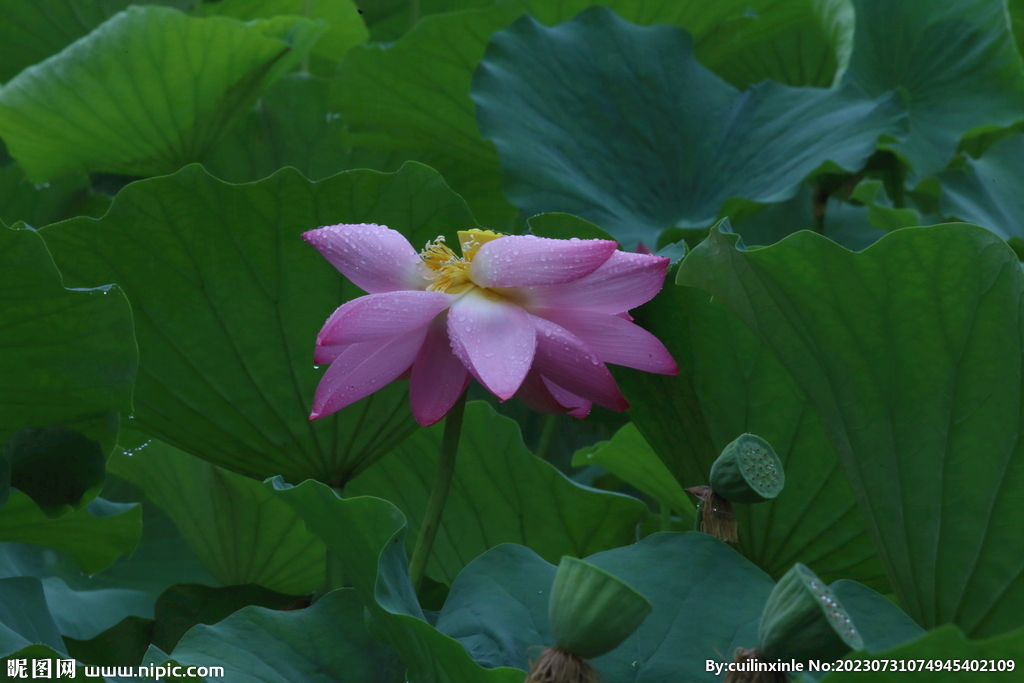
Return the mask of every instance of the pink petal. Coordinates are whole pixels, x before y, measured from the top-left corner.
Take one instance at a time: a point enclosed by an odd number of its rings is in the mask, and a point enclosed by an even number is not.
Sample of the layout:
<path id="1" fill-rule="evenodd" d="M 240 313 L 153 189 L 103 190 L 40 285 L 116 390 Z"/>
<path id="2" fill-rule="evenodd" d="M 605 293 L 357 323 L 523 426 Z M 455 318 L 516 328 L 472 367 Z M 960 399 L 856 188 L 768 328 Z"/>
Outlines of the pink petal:
<path id="1" fill-rule="evenodd" d="M 653 373 L 673 375 L 678 374 L 678 366 L 666 348 L 654 335 L 640 327 L 618 316 L 586 311 L 572 311 L 564 309 L 535 310 L 534 314 L 560 325 L 581 340 L 598 355 L 601 361 Z"/>
<path id="2" fill-rule="evenodd" d="M 537 347 L 533 367 L 548 379 L 571 393 L 615 411 L 625 410 L 630 406 L 618 389 L 613 377 L 595 352 L 582 341 L 562 327 L 539 317 L 531 316 L 536 329 Z"/>
<path id="3" fill-rule="evenodd" d="M 635 252 L 641 254 L 654 254 L 641 240 L 637 245 Z"/>
<path id="4" fill-rule="evenodd" d="M 534 328 L 529 315 L 520 307 L 491 293 L 486 293 L 479 289 L 472 289 L 454 303 L 448 311 L 448 332 L 454 353 L 474 376 L 490 391 L 502 400 L 506 400 L 515 394 L 530 368 L 536 344 Z"/>
<path id="5" fill-rule="evenodd" d="M 582 398 L 574 394 L 559 386 L 546 377 L 542 376 L 542 380 L 554 399 L 568 410 L 568 414 L 581 419 L 587 416 L 592 408 L 593 402 Z"/>
<path id="6" fill-rule="evenodd" d="M 424 326 L 450 305 L 455 297 L 439 292 L 417 291 L 396 291 L 359 297 L 342 305 L 330 316 L 317 337 L 317 344 L 324 346 L 355 343 L 387 337 L 393 337 Z"/>
<path id="7" fill-rule="evenodd" d="M 410 398 L 413 416 L 422 427 L 432 425 L 445 416 L 469 384 L 470 374 L 462 363 L 452 352 L 447 329 L 447 315 L 438 315 L 430 325 L 424 342 L 412 367 Z"/>
<path id="8" fill-rule="evenodd" d="M 527 308 L 568 308 L 588 310 L 602 313 L 615 314 L 635 308 L 653 298 L 662 287 L 669 263 L 668 258 L 619 251 L 615 251 L 596 271 L 581 279 L 561 285 L 530 287 L 517 290 Z"/>
<path id="9" fill-rule="evenodd" d="M 425 326 L 420 329 L 401 335 L 383 343 L 377 340 L 350 345 L 336 358 L 322 378 L 315 393 L 311 420 L 333 413 L 378 390 L 400 376 L 413 362 L 424 341 L 427 330 Z"/>
<path id="10" fill-rule="evenodd" d="M 325 258 L 358 287 L 370 293 L 379 293 L 412 289 L 424 289 L 429 282 L 423 276 L 422 263 L 418 253 L 401 233 L 383 226 L 372 224 L 340 224 L 320 228 L 303 233 L 303 238 L 317 249 Z"/>
<path id="11" fill-rule="evenodd" d="M 328 346 L 324 346 L 316 345 L 314 352 L 314 364 L 330 364 L 350 345 L 346 345 Z"/>
<path id="12" fill-rule="evenodd" d="M 609 240 L 570 240 L 543 238 L 527 235 L 517 236 L 506 236 L 483 244 L 472 260 L 470 272 L 471 279 L 481 287 L 513 287 L 539 285 L 556 285 L 577 280 L 592 273 L 606 261 L 616 249 L 617 243 Z"/>
<path id="13" fill-rule="evenodd" d="M 529 408 L 538 412 L 548 414 L 567 414 L 580 418 L 586 417 L 592 406 L 592 402 L 577 396 L 556 385 L 535 370 L 531 370 L 515 396 Z"/>

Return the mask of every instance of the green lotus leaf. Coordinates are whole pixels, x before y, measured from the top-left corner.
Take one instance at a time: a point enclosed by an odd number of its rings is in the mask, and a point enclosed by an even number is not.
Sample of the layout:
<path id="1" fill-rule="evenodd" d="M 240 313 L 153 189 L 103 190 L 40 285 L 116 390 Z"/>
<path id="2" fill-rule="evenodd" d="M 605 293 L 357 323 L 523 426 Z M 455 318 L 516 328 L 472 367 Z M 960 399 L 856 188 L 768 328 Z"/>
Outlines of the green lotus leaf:
<path id="1" fill-rule="evenodd" d="M 997 236 L 978 226 L 952 224 L 895 231 L 862 253 L 852 253 L 813 233 L 800 232 L 771 247 L 750 251 L 736 250 L 733 237 L 716 230 L 680 266 L 677 283 L 704 288 L 729 307 L 785 367 L 818 416 L 857 498 L 863 518 L 901 605 L 916 621 L 927 628 L 952 622 L 974 637 L 1002 633 L 1024 623 L 1024 550 L 1016 540 L 1022 510 L 1012 502 L 1024 494 L 1024 452 L 1018 442 L 1021 390 L 1022 325 L 1020 301 L 1024 278 L 1015 253 Z"/>
<path id="2" fill-rule="evenodd" d="M 471 401 L 467 406 L 452 485 L 427 569 L 429 576 L 448 585 L 470 561 L 490 548 L 503 543 L 524 544 L 552 563 L 565 554 L 583 556 L 627 544 L 635 540 L 636 526 L 648 513 L 645 504 L 628 496 L 587 488 L 572 482 L 550 464 L 532 455 L 523 443 L 517 423 L 498 414 L 486 402 Z M 345 487 L 347 496 L 370 495 L 390 500 L 404 513 L 412 538 L 419 529 L 432 487 L 442 441 L 443 423 L 418 431 Z"/>
<path id="3" fill-rule="evenodd" d="M 133 0 L 64 0 L 60 2 L 37 2 L 33 0 L 6 0 L 0 7 L 0 83 L 7 81 L 23 69 L 61 51 L 68 45 L 87 34 L 115 14 L 132 4 L 158 4 L 175 6 L 183 10 L 191 6 L 191 0 L 162 0 L 133 2 Z"/>
<path id="4" fill-rule="evenodd" d="M 322 542 L 304 529 L 300 520 L 289 506 L 278 500 L 258 481 L 220 468 L 159 441 L 146 439 L 129 431 L 120 441 L 127 449 L 113 454 L 108 464 L 112 473 L 139 486 L 151 500 L 169 515 L 198 558 L 216 580 L 224 586 L 254 584 L 280 593 L 299 595 L 315 591 L 324 581 L 325 551 Z"/>
<path id="5" fill-rule="evenodd" d="M 225 17 L 193 18 L 171 8 L 133 5 L 63 51 L 32 68 L 27 69 L 0 88 L 0 136 L 30 178 L 39 183 L 72 171 L 106 172 L 140 176 L 172 173 L 187 163 L 200 160 L 209 148 L 257 98 L 262 90 L 296 66 L 326 26 L 305 19 L 284 17 L 246 24 Z"/>
<path id="6" fill-rule="evenodd" d="M 407 680 L 419 683 L 523 683 L 523 671 L 505 666 L 486 668 L 473 660 L 460 642 L 440 632 L 427 622 L 418 602 L 409 577 L 405 538 L 407 528 L 403 516 L 394 505 L 382 499 L 365 496 L 342 499 L 329 487 L 314 481 L 307 481 L 292 488 L 277 478 L 271 483 L 276 494 L 294 508 L 305 521 L 308 529 L 322 538 L 331 554 L 336 557 L 346 581 L 354 587 L 367 609 L 371 632 L 391 643 L 407 665 Z"/>
<path id="7" fill-rule="evenodd" d="M 720 301 L 711 302 L 705 292 L 667 285 L 655 299 L 633 313 L 639 323 L 663 341 L 681 367 L 679 376 L 669 377 L 629 371 L 617 372 L 617 378 L 631 405 L 630 414 L 637 429 L 682 487 L 708 484 L 712 465 L 730 441 L 745 433 L 758 434 L 774 446 L 786 473 L 786 489 L 774 500 L 754 505 L 735 505 L 739 537 L 738 551 L 776 579 L 780 578 L 796 562 L 803 563 L 828 582 L 847 577 L 878 589 L 890 590 L 853 494 L 826 435 L 822 421 L 799 386 L 765 346 Z"/>
<path id="8" fill-rule="evenodd" d="M 1010 27 L 1005 3 L 986 0 L 957 0 L 938 5 L 928 0 L 851 0 L 856 18 L 852 54 L 842 83 L 859 89 L 871 98 L 897 89 L 908 102 L 910 131 L 905 141 L 888 145 L 908 161 L 916 173 L 922 175 L 940 170 L 951 160 L 962 137 L 974 129 L 1012 124 L 1024 117 L 1024 70 Z"/>
<path id="9" fill-rule="evenodd" d="M 49 252 L 37 233 L 27 229 L 8 229 L 0 225 L 0 345 L 4 350 L 0 357 L 0 504 L 6 499 L 10 484 L 26 491 L 51 518 L 84 506 L 98 493 L 103 480 L 104 460 L 116 441 L 119 412 L 130 413 L 138 360 L 131 310 L 119 288 L 107 286 L 86 290 L 67 290 Z"/>
<path id="10" fill-rule="evenodd" d="M 493 37 L 474 79 L 473 92 L 481 132 L 496 143 L 506 176 L 506 196 L 527 215 L 552 211 L 573 213 L 601 226 L 630 249 L 640 241 L 653 244 L 667 227 L 707 227 L 726 201 L 737 196 L 760 202 L 778 202 L 793 195 L 802 179 L 826 163 L 855 171 L 872 154 L 881 135 L 899 135 L 905 124 L 905 107 L 893 93 L 869 100 L 854 89 L 806 89 L 765 82 L 742 93 L 697 63 L 691 38 L 682 30 L 667 26 L 641 27 L 626 22 L 604 8 L 594 8 L 551 30 L 527 16 Z M 669 71 L 656 66 L 667 63 L 678 65 Z"/>
<path id="11" fill-rule="evenodd" d="M 200 625 L 191 629 L 175 647 L 171 657 L 180 666 L 221 667 L 230 679 L 251 681 L 308 681 L 318 683 L 341 681 L 356 683 L 400 683 L 404 681 L 403 668 L 392 648 L 371 638 L 363 624 L 363 608 L 352 588 L 330 592 L 310 607 L 295 611 L 279 611 L 256 607 L 246 607 L 214 625 Z M 144 663 L 162 665 L 168 657 L 152 646 Z M 215 675 L 206 680 L 218 680 Z"/>
<path id="12" fill-rule="evenodd" d="M 433 237 L 476 226 L 465 205 L 432 169 L 410 163 L 394 174 L 354 170 L 314 184 L 288 168 L 259 183 L 234 186 L 217 180 L 195 165 L 172 176 L 135 183 L 123 189 L 103 220 L 76 219 L 45 228 L 44 235 L 69 277 L 80 283 L 114 281 L 121 283 L 134 307 L 142 360 L 134 424 L 149 435 L 227 469 L 259 479 L 280 474 L 291 482 L 313 477 L 340 486 L 403 440 L 416 427 L 409 410 L 407 385 L 399 381 L 333 416 L 310 422 L 308 418 L 315 387 L 324 371 L 313 366 L 314 340 L 325 320 L 342 302 L 362 294 L 300 237 L 302 232 L 327 224 L 376 222 L 395 228 L 420 247 Z"/>
<path id="13" fill-rule="evenodd" d="M 94 574 L 108 567 L 120 556 L 132 554 L 138 544 L 142 530 L 142 508 L 136 504 L 120 504 L 96 498 L 88 506 L 52 520 L 23 492 L 15 492 L 0 510 L 0 543 L 28 543 L 61 550 L 71 555 L 84 573 Z"/>
<path id="14" fill-rule="evenodd" d="M 942 186 L 941 209 L 944 215 L 976 224 L 989 229 L 1004 239 L 1024 237 L 1024 188 L 1019 171 L 1019 162 L 1024 151 L 1024 136 L 1016 135 L 997 142 L 978 159 L 967 158 L 963 169 L 942 171 L 936 175 Z"/>

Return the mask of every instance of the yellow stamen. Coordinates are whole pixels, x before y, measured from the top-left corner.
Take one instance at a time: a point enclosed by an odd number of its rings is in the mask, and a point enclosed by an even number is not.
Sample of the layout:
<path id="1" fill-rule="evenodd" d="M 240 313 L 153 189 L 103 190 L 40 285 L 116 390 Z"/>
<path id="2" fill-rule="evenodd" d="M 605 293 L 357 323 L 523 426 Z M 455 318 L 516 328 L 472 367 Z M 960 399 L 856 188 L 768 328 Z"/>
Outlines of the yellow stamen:
<path id="1" fill-rule="evenodd" d="M 503 236 L 503 234 L 488 230 L 459 231 L 458 235 L 463 256 L 459 257 L 448 247 L 444 244 L 445 239 L 443 235 L 428 243 L 420 254 L 424 264 L 435 273 L 428 276 L 432 281 L 426 290 L 455 294 L 462 293 L 475 286 L 469 276 L 470 263 L 481 246 L 485 243 Z"/>
<path id="2" fill-rule="evenodd" d="M 467 261 L 471 261 L 481 246 L 486 243 L 505 235 L 494 231 L 473 229 L 468 231 L 459 231 L 458 236 L 463 256 Z"/>

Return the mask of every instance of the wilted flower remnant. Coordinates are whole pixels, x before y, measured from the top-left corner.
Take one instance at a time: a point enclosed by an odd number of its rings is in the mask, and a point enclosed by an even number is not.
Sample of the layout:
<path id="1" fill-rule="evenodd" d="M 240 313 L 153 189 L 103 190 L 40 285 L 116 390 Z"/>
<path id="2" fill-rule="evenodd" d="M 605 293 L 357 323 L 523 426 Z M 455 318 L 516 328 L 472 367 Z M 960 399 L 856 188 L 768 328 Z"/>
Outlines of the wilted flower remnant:
<path id="1" fill-rule="evenodd" d="M 440 420 L 460 397 L 472 376 L 502 401 L 515 396 L 537 411 L 585 416 L 594 403 L 619 411 L 629 407 L 604 363 L 616 364 L 656 373 L 675 374 L 678 367 L 663 345 L 651 334 L 632 323 L 628 311 L 651 299 L 661 288 L 670 260 L 662 257 L 617 251 L 615 241 L 508 236 L 484 230 L 459 232 L 461 257 L 438 238 L 418 253 L 400 232 L 374 224 L 341 224 L 312 230 L 302 235 L 353 283 L 369 293 L 342 305 L 328 319 L 317 338 L 315 362 L 332 364 L 317 387 L 311 419 L 334 413 L 409 372 L 412 412 L 424 427 Z"/>

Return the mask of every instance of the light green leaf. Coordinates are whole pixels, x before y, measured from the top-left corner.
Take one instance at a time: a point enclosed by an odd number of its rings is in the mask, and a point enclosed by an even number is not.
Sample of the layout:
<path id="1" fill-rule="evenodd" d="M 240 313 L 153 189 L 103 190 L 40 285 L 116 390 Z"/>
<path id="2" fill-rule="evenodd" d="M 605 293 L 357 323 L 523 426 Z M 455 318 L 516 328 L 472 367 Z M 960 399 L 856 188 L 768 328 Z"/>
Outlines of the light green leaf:
<path id="1" fill-rule="evenodd" d="M 994 234 L 975 226 L 954 224 L 894 231 L 863 253 L 852 253 L 813 233 L 799 233 L 776 245 L 745 253 L 734 248 L 730 237 L 716 230 L 680 265 L 678 283 L 705 288 L 734 311 L 789 372 L 818 415 L 856 495 L 868 529 L 901 605 L 926 628 L 953 622 L 974 636 L 1000 633 L 1024 623 L 1024 548 L 1016 541 L 1023 518 L 1017 501 L 1024 493 L 1024 452 L 1020 444 L 1022 331 L 1021 305 L 1024 277 L 1014 252 Z"/>
<path id="2" fill-rule="evenodd" d="M 572 463 L 574 467 L 599 465 L 648 496 L 666 505 L 674 511 L 693 517 L 695 513 L 694 505 L 683 488 L 639 432 L 632 422 L 618 430 L 610 441 L 598 444 L 594 447 L 582 449 L 575 454 Z"/>
<path id="3" fill-rule="evenodd" d="M 631 543 L 636 538 L 636 526 L 648 511 L 641 501 L 624 495 L 590 489 L 574 483 L 548 463 L 532 455 L 523 443 L 517 423 L 498 414 L 486 402 L 469 402 L 460 440 L 454 479 L 426 572 L 433 578 L 450 586 L 463 567 L 485 551 L 504 542 L 524 544 L 552 563 L 565 554 L 581 556 Z M 442 441 L 443 424 L 418 431 L 346 487 L 347 496 L 371 495 L 392 501 L 408 520 L 410 548 L 420 525 L 434 481 Z"/>
<path id="4" fill-rule="evenodd" d="M 137 427 L 165 442 L 228 469 L 260 479 L 278 474 L 293 482 L 314 478 L 340 486 L 404 439 L 414 428 L 405 383 L 395 383 L 333 416 L 309 422 L 314 389 L 323 371 L 313 367 L 314 338 L 328 316 L 344 301 L 362 294 L 300 237 L 303 231 L 339 223 L 380 223 L 400 231 L 420 247 L 439 234 L 449 234 L 476 226 L 463 201 L 448 189 L 436 171 L 410 163 L 394 175 L 354 170 L 314 184 L 288 168 L 259 183 L 235 186 L 214 179 L 196 165 L 171 176 L 135 183 L 123 189 L 103 220 L 76 219 L 46 228 L 44 234 L 66 272 L 78 282 L 119 281 L 134 306 L 143 366 L 137 388 Z"/>
<path id="5" fill-rule="evenodd" d="M 127 449 L 110 456 L 110 472 L 139 486 L 147 496 L 170 516 L 204 567 L 223 585 L 256 584 L 280 593 L 300 595 L 314 591 L 324 580 L 325 551 L 322 542 L 305 530 L 292 509 L 272 495 L 259 481 L 219 468 L 157 440 L 147 440 L 131 431 L 121 437 Z"/>
<path id="6" fill-rule="evenodd" d="M 0 510 L 0 542 L 28 543 L 60 550 L 72 555 L 83 572 L 93 575 L 111 565 L 119 556 L 132 554 L 138 544 L 142 529 L 142 508 L 136 504 L 116 504 L 97 497 L 87 507 L 67 514 L 57 519 L 51 519 L 24 493 L 16 492 Z"/>
<path id="7" fill-rule="evenodd" d="M 938 4 L 930 0 L 852 0 L 856 17 L 852 56 L 842 82 L 860 89 L 873 98 L 895 89 L 901 92 L 909 108 L 910 135 L 906 140 L 890 147 L 906 158 L 915 172 L 922 175 L 941 170 L 953 156 L 961 138 L 971 130 L 985 126 L 1009 125 L 1024 118 L 1024 69 L 1011 32 L 1005 3 L 991 0 L 955 0 Z"/>
<path id="8" fill-rule="evenodd" d="M 220 15 L 248 21 L 288 15 L 305 17 L 326 22 L 329 27 L 318 40 L 312 49 L 313 54 L 335 63 L 343 58 L 350 48 L 367 40 L 369 34 L 356 5 L 352 0 L 222 0 L 218 2 L 201 4 L 201 11 L 205 16 Z"/>
<path id="9" fill-rule="evenodd" d="M 0 438 L 4 453 L 0 459 L 0 504 L 5 498 L 9 483 L 25 491 L 52 517 L 83 506 L 96 495 L 102 483 L 104 458 L 115 443 L 118 422 L 117 411 L 130 412 L 138 359 L 131 312 L 125 296 L 115 286 L 77 292 L 63 288 L 61 276 L 39 235 L 28 229 L 10 230 L 0 225 L 0 349 Z"/>
<path id="10" fill-rule="evenodd" d="M 212 144 L 253 103 L 263 89 L 296 66 L 324 27 L 305 19 L 285 18 L 247 24 L 223 17 L 193 18 L 171 8 L 134 6 L 117 15 L 67 49 L 34 68 L 25 70 L 0 89 L 0 132 L 10 152 L 36 183 L 73 171 L 96 171 L 140 176 L 172 173 L 187 163 L 201 159 Z"/>
<path id="11" fill-rule="evenodd" d="M 549 30 L 527 16 L 494 36 L 474 79 L 473 90 L 481 132 L 496 143 L 506 173 L 506 195 L 527 215 L 551 211 L 574 213 L 604 228 L 629 248 L 641 240 L 653 244 L 666 227 L 707 227 L 728 198 L 741 197 L 760 202 L 777 202 L 794 195 L 801 180 L 827 162 L 848 169 L 858 169 L 874 151 L 879 136 L 900 134 L 905 114 L 902 103 L 892 94 L 869 101 L 852 89 L 824 90 L 793 88 L 766 82 L 741 93 L 697 63 L 689 36 L 677 28 L 661 26 L 646 28 L 627 23 L 604 8 L 593 8 L 557 28 Z M 669 71 L 658 67 L 666 62 L 678 65 Z"/>

